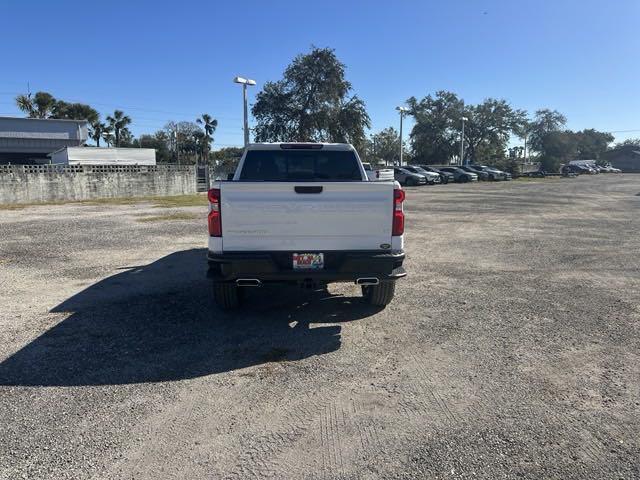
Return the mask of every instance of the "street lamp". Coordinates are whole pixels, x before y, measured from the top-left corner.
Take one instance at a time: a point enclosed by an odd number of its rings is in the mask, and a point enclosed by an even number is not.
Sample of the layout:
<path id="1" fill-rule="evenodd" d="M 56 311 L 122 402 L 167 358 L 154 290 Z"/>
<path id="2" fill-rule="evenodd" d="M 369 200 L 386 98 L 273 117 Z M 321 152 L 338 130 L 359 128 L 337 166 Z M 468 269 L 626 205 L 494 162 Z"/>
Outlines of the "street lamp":
<path id="1" fill-rule="evenodd" d="M 403 120 L 404 114 L 410 110 L 406 107 L 398 106 L 397 105 L 396 110 L 399 111 L 400 117 L 400 129 L 399 133 L 400 141 L 400 149 L 399 166 L 403 166 L 403 145 L 402 141 L 403 127 Z"/>
<path id="2" fill-rule="evenodd" d="M 461 118 L 462 122 L 461 138 L 460 143 L 460 163 L 458 164 L 462 165 L 463 164 L 464 152 L 464 131 L 465 121 L 469 121 L 467 117 L 463 117 Z"/>
<path id="3" fill-rule="evenodd" d="M 252 86 L 256 85 L 255 80 L 243 78 L 238 76 L 234 78 L 234 82 L 243 85 L 243 95 L 244 117 L 244 143 L 245 147 L 248 145 L 249 141 L 248 114 L 247 97 L 246 89 L 248 85 Z"/>

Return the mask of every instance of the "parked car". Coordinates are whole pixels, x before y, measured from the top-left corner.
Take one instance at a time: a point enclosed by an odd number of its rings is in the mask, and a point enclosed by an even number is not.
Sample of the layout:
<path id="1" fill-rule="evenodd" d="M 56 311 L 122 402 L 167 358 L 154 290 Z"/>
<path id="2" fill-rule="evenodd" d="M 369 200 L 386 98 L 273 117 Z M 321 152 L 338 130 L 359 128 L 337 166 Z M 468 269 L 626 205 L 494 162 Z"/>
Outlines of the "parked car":
<path id="1" fill-rule="evenodd" d="M 478 181 L 478 175 L 464 170 L 458 167 L 454 166 L 447 166 L 443 167 L 437 167 L 441 170 L 445 172 L 452 173 L 454 176 L 455 182 L 462 183 L 473 181 Z"/>
<path id="2" fill-rule="evenodd" d="M 538 178 L 544 178 L 548 175 L 547 174 L 545 170 L 541 168 L 537 169 L 539 170 L 528 172 L 527 171 L 519 175 L 523 177 Z"/>
<path id="3" fill-rule="evenodd" d="M 449 172 L 445 172 L 439 169 L 426 165 L 419 165 L 422 169 L 431 172 L 439 174 L 441 179 L 441 184 L 445 184 L 456 181 L 453 174 Z"/>
<path id="4" fill-rule="evenodd" d="M 441 183 L 440 175 L 436 173 L 427 171 L 418 166 L 406 166 L 403 167 L 411 172 L 425 176 L 429 185 L 432 185 Z"/>
<path id="5" fill-rule="evenodd" d="M 613 167 L 614 166 L 609 165 L 605 165 L 603 166 L 599 166 L 601 172 L 606 173 L 621 173 L 621 170 Z"/>
<path id="6" fill-rule="evenodd" d="M 491 179 L 489 173 L 484 171 L 483 169 L 478 167 L 474 165 L 464 165 L 462 166 L 458 167 L 467 172 L 472 173 L 477 175 L 479 180 L 483 181 L 487 181 Z"/>
<path id="7" fill-rule="evenodd" d="M 363 163 L 363 166 L 367 175 L 367 178 L 371 181 L 390 181 L 394 180 L 394 174 L 393 169 L 389 168 L 385 168 L 379 169 L 373 168 L 370 163 Z"/>
<path id="8" fill-rule="evenodd" d="M 427 179 L 424 175 L 412 172 L 403 167 L 394 167 L 394 177 L 401 185 L 412 186 L 424 185 L 427 184 Z"/>
<path id="9" fill-rule="evenodd" d="M 393 299 L 396 281 L 406 275 L 402 266 L 405 256 L 403 248 L 404 221 L 403 204 L 405 193 L 395 181 L 370 182 L 354 148 L 347 144 L 295 143 L 257 143 L 246 146 L 232 180 L 216 182 L 208 193 L 208 276 L 213 282 L 214 299 L 222 309 L 238 307 L 242 289 L 270 285 L 296 284 L 308 288 L 316 288 L 337 282 L 351 282 L 361 286 L 365 301 L 373 305 L 385 306 Z"/>
<path id="10" fill-rule="evenodd" d="M 595 174 L 595 171 L 584 165 L 568 164 L 561 167 L 561 173 L 564 174 L 568 173 L 572 173 L 576 175 L 587 174 Z"/>
<path id="11" fill-rule="evenodd" d="M 498 179 L 507 180 L 512 180 L 513 177 L 512 177 L 511 173 L 504 171 L 492 166 L 482 165 L 481 167 L 491 175 L 498 177 Z"/>

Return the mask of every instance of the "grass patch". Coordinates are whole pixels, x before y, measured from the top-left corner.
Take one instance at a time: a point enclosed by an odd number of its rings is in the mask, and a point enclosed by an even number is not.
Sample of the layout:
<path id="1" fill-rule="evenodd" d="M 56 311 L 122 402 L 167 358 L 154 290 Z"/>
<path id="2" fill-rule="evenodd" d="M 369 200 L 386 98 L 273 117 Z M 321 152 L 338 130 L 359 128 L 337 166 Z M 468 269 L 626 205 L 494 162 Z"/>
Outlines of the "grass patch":
<path id="1" fill-rule="evenodd" d="M 200 216 L 193 214 L 182 212 L 176 212 L 163 215 L 149 216 L 142 217 L 137 219 L 136 221 L 141 223 L 160 222 L 164 221 L 185 220 L 192 220 L 200 217 Z"/>
<path id="2" fill-rule="evenodd" d="M 41 206 L 50 206 L 71 204 L 75 204 L 91 206 L 104 205 L 132 205 L 142 203 L 152 203 L 154 207 L 163 208 L 174 208 L 196 206 L 205 206 L 207 202 L 207 197 L 205 193 L 171 196 L 159 196 L 127 197 L 107 198 L 73 201 L 62 201 L 40 202 L 13 204 L 0 204 L 0 210 L 19 210 L 30 207 Z"/>
<path id="3" fill-rule="evenodd" d="M 184 195 L 165 197 L 154 197 L 151 201 L 155 204 L 154 207 L 179 207 L 202 206 L 207 205 L 207 198 L 206 194 L 193 194 L 189 195 Z"/>

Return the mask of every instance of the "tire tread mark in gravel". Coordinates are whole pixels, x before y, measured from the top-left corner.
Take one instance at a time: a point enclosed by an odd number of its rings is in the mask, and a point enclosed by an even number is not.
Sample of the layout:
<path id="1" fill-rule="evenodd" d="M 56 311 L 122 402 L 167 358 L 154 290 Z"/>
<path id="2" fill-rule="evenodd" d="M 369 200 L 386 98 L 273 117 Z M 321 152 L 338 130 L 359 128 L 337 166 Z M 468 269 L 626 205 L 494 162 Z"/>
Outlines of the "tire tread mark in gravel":
<path id="1" fill-rule="evenodd" d="M 324 447 L 327 452 L 328 461 L 326 473 L 329 474 L 336 472 L 344 474 L 344 467 L 341 449 L 340 434 L 340 428 L 338 422 L 336 403 L 333 402 L 326 406 L 323 412 L 322 419 L 325 429 L 325 438 Z"/>
<path id="2" fill-rule="evenodd" d="M 282 422 L 279 430 L 261 435 L 241 454 L 234 470 L 224 477 L 229 480 L 255 478 L 259 479 L 273 477 L 277 471 L 277 466 L 274 457 L 283 450 L 286 445 L 290 445 L 302 438 L 314 418 L 314 412 L 325 407 L 310 397 L 306 402 L 297 405 L 293 408 L 289 408 Z"/>
<path id="3" fill-rule="evenodd" d="M 367 454 L 379 455 L 381 449 L 381 443 L 376 422 L 370 417 L 363 420 L 358 419 L 357 413 L 362 411 L 365 409 L 357 409 L 355 400 L 351 401 L 353 415 L 352 419 L 354 428 L 357 433 L 360 440 L 360 445 L 362 457 L 366 458 Z"/>
<path id="4" fill-rule="evenodd" d="M 416 356 L 412 354 L 412 357 L 416 366 L 416 370 L 420 375 L 420 385 L 429 393 L 430 393 L 434 401 L 435 405 L 442 413 L 447 422 L 451 424 L 455 424 L 459 421 L 449 408 L 446 402 L 431 386 L 433 382 Z"/>

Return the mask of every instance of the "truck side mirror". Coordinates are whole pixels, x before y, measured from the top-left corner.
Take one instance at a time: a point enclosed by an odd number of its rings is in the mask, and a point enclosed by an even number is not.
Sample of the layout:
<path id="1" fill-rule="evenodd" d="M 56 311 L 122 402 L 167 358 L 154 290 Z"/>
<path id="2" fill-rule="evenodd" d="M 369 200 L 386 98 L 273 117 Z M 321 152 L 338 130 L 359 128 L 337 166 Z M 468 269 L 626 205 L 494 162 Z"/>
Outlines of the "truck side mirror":
<path id="1" fill-rule="evenodd" d="M 234 174 L 235 173 L 229 173 L 227 176 L 227 180 L 229 181 L 233 180 Z"/>

